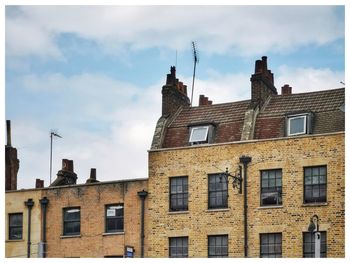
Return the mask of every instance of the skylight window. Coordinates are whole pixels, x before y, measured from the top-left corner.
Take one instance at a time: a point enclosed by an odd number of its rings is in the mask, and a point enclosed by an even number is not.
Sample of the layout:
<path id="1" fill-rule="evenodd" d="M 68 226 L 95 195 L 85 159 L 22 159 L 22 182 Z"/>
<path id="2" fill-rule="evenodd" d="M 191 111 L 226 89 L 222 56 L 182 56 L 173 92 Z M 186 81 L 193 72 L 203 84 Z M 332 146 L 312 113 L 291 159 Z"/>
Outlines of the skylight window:
<path id="1" fill-rule="evenodd" d="M 193 127 L 191 130 L 191 132 L 189 142 L 193 144 L 202 143 L 208 142 L 208 136 L 209 126 L 203 126 L 199 127 Z"/>

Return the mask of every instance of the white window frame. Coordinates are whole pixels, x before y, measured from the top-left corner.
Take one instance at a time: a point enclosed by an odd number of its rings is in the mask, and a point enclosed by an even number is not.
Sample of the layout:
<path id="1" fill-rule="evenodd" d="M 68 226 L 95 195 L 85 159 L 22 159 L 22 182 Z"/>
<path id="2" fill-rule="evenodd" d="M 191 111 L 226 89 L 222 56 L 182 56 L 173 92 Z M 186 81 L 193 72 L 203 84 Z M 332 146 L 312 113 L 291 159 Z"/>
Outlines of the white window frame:
<path id="1" fill-rule="evenodd" d="M 189 140 L 190 143 L 195 143 L 206 142 L 208 140 L 209 126 L 196 126 L 198 127 L 193 127 L 191 128 L 191 132 Z M 202 128 L 206 128 L 205 136 L 203 140 L 193 140 L 193 135 L 194 131 L 200 129 L 204 129 Z"/>
<path id="2" fill-rule="evenodd" d="M 292 136 L 296 135 L 307 134 L 307 120 L 308 116 L 305 114 L 301 114 L 303 115 L 297 115 L 288 117 L 288 131 L 287 129 L 288 136 Z M 303 132 L 291 133 L 290 134 L 291 124 L 291 120 L 299 118 L 300 118 L 303 117 L 304 119 L 304 127 Z"/>

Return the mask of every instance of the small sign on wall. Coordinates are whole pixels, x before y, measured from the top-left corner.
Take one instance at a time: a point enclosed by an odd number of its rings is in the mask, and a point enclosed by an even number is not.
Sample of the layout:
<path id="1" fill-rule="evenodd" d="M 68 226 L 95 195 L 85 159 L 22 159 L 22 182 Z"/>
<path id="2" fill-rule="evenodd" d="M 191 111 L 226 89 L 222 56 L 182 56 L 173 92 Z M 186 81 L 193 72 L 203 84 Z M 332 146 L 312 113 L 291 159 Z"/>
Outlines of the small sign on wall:
<path id="1" fill-rule="evenodd" d="M 128 258 L 133 258 L 134 256 L 134 247 L 130 246 L 125 246 L 125 257 Z"/>

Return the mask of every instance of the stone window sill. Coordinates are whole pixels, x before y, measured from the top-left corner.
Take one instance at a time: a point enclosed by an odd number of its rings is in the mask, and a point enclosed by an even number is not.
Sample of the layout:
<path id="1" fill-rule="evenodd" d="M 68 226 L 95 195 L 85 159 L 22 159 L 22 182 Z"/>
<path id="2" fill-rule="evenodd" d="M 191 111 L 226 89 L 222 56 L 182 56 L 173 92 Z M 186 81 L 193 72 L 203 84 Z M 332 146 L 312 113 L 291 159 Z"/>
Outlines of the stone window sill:
<path id="1" fill-rule="evenodd" d="M 169 211 L 168 214 L 170 215 L 183 214 L 187 214 L 190 212 L 187 210 L 183 210 L 185 211 Z"/>
<path id="2" fill-rule="evenodd" d="M 60 237 L 61 239 L 72 238 L 81 238 L 81 235 L 61 235 Z"/>
<path id="3" fill-rule="evenodd" d="M 230 208 L 219 208 L 215 209 L 207 209 L 206 212 L 225 212 L 230 211 Z"/>
<path id="4" fill-rule="evenodd" d="M 327 206 L 328 204 L 327 202 L 323 202 L 321 203 L 306 203 L 302 204 L 302 207 L 312 207 L 323 206 Z"/>
<path id="5" fill-rule="evenodd" d="M 121 232 L 111 232 L 103 233 L 102 236 L 108 236 L 119 235 L 123 235 L 126 233 L 123 231 L 119 231 Z"/>
<path id="6" fill-rule="evenodd" d="M 11 239 L 4 241 L 6 242 L 21 242 L 25 240 L 23 239 L 12 239 L 10 240 Z"/>
<path id="7" fill-rule="evenodd" d="M 258 207 L 259 211 L 261 209 L 274 209 L 283 208 L 283 205 L 272 205 L 268 206 L 262 206 Z"/>

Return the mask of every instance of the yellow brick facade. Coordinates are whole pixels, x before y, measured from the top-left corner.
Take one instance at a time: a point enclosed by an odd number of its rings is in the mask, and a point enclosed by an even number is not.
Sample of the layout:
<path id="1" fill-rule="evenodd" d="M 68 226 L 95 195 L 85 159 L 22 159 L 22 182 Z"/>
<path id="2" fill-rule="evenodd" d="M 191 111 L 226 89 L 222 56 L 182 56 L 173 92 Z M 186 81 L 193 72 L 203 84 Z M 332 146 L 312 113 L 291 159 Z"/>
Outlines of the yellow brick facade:
<path id="1" fill-rule="evenodd" d="M 49 199 L 49 203 L 47 213 L 47 257 L 94 257 L 117 256 L 123 256 L 125 246 L 129 246 L 134 247 L 135 251 L 134 257 L 140 257 L 140 226 L 141 200 L 137 193 L 143 190 L 147 190 L 147 180 L 131 180 L 133 181 L 102 183 L 87 185 L 79 185 L 48 188 L 43 191 L 43 195 Z M 109 204 L 124 204 L 124 232 L 121 233 L 105 234 L 105 205 Z M 80 235 L 75 237 L 67 237 L 63 236 L 63 209 L 69 207 L 80 207 Z"/>
<path id="2" fill-rule="evenodd" d="M 34 204 L 31 210 L 31 234 L 30 257 L 36 258 L 38 255 L 39 246 L 41 231 L 41 210 L 39 201 L 41 198 L 41 191 L 35 190 L 21 190 L 17 191 L 12 191 L 6 192 L 5 199 L 6 204 L 5 209 L 5 257 L 9 258 L 14 257 L 27 258 L 28 228 L 28 209 L 25 203 L 29 199 L 33 200 Z M 22 240 L 9 240 L 9 214 L 14 213 L 23 213 L 22 236 Z"/>
<path id="3" fill-rule="evenodd" d="M 345 161 L 344 132 L 337 133 L 255 141 L 241 142 L 172 149 L 153 150 L 149 151 L 149 160 L 148 211 L 146 223 L 146 257 L 169 257 L 169 237 L 188 236 L 188 249 L 189 257 L 208 257 L 208 235 L 228 234 L 228 243 L 229 257 L 244 257 L 244 241 L 243 196 L 229 184 L 228 209 L 208 210 L 208 174 L 224 172 L 227 167 L 232 174 L 238 169 L 239 159 L 242 155 L 251 156 L 252 160 L 247 169 L 248 225 L 248 257 L 259 257 L 260 253 L 259 234 L 282 232 L 282 257 L 303 257 L 303 232 L 307 231 L 310 219 L 316 213 L 320 219 L 320 231 L 327 231 L 327 257 L 345 257 L 345 224 L 344 220 L 345 200 Z M 303 170 L 305 166 L 327 165 L 327 203 L 312 205 L 303 204 Z M 260 170 L 282 168 L 282 183 L 283 205 L 274 207 L 260 207 Z M 188 176 L 189 191 L 188 206 L 188 211 L 180 212 L 169 212 L 169 178 L 175 176 Z"/>

